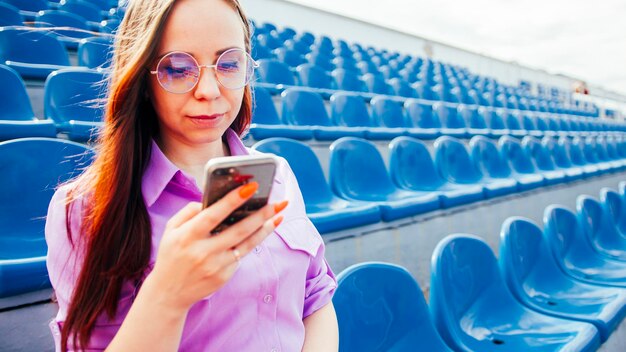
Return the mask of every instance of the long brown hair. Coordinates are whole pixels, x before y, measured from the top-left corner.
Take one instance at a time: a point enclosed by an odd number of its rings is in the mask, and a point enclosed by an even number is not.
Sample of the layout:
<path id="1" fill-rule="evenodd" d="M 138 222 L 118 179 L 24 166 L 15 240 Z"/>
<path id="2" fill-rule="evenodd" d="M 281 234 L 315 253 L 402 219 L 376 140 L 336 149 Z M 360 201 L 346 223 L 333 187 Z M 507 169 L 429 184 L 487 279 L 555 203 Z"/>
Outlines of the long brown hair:
<path id="1" fill-rule="evenodd" d="M 98 317 L 105 312 L 110 320 L 116 315 L 122 286 L 125 281 L 142 279 L 150 260 L 152 231 L 148 212 L 142 196 L 141 187 L 143 173 L 150 159 L 151 141 L 158 133 L 157 117 L 152 105 L 145 97 L 148 81 L 146 68 L 155 58 L 166 20 L 176 0 L 131 0 L 116 37 L 113 60 L 106 103 L 104 125 L 96 145 L 96 160 L 77 180 L 68 195 L 66 210 L 66 222 L 70 241 L 72 241 L 70 213 L 76 202 L 83 204 L 79 239 L 81 243 L 80 249 L 85 251 L 84 262 L 68 310 L 61 334 L 61 349 L 66 352 L 71 337 L 73 347 L 80 349 L 86 348 Z M 251 120 L 252 99 L 250 88 L 246 86 L 241 108 L 231 127 L 240 136 L 246 132 Z M 250 52 L 250 32 L 248 20 L 237 0 L 226 0 L 240 16 L 244 29 L 246 51 Z"/>

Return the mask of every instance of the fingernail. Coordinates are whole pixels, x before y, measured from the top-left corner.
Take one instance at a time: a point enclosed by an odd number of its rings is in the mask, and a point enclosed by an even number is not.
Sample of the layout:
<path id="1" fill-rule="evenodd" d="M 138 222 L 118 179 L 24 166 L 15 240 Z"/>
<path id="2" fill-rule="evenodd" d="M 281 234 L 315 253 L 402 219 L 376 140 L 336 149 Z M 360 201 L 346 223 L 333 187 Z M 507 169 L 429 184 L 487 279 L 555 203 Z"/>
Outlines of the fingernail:
<path id="1" fill-rule="evenodd" d="M 283 220 L 283 216 L 280 216 L 276 218 L 273 223 L 276 228 Z"/>
<path id="2" fill-rule="evenodd" d="M 279 203 L 276 203 L 274 206 L 275 213 L 279 213 L 281 211 L 287 206 L 289 202 L 288 200 L 285 200 Z"/>
<path id="3" fill-rule="evenodd" d="M 250 182 L 242 187 L 239 191 L 239 193 L 240 197 L 245 199 L 250 197 L 251 196 L 257 191 L 258 187 L 258 183 L 256 182 Z"/>

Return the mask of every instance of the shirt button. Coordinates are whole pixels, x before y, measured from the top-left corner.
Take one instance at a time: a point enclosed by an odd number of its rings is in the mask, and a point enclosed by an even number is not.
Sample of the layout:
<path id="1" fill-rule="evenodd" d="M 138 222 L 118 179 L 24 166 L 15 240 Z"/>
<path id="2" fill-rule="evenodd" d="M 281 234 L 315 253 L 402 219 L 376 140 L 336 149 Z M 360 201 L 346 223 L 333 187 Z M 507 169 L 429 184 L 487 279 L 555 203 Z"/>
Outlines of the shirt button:
<path id="1" fill-rule="evenodd" d="M 275 348 L 272 348 L 270 352 L 277 352 L 279 351 Z"/>
<path id="2" fill-rule="evenodd" d="M 270 303 L 272 301 L 273 297 L 273 296 L 268 294 L 264 296 L 263 301 L 266 303 Z"/>
<path id="3" fill-rule="evenodd" d="M 254 253 L 257 254 L 259 254 L 261 252 L 261 248 L 260 246 L 256 246 L 254 249 Z"/>

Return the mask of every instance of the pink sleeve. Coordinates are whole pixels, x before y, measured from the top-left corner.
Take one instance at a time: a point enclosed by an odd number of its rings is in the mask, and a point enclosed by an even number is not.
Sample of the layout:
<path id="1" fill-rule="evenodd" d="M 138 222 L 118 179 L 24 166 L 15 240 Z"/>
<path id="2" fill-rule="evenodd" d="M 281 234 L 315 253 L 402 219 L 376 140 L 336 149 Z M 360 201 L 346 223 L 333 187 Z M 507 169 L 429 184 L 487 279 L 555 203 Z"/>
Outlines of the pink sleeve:
<path id="1" fill-rule="evenodd" d="M 325 247 L 322 241 L 316 256 L 312 258 L 307 273 L 303 318 L 305 318 L 326 305 L 331 302 L 333 294 L 337 286 L 336 280 L 334 275 L 324 256 L 325 251 Z"/>

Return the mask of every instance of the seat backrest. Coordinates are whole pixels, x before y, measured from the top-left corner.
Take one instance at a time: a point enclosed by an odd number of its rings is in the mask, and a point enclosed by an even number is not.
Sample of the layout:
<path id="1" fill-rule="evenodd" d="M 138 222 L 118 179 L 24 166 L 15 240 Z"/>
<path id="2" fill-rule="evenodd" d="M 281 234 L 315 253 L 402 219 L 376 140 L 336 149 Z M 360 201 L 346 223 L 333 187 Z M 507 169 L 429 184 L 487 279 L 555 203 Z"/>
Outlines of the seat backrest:
<path id="1" fill-rule="evenodd" d="M 277 49 L 276 48 L 275 52 L 277 56 L 277 59 L 291 67 L 296 67 L 306 62 L 306 60 L 302 54 L 298 51 L 294 49 L 290 49 L 283 47 L 281 47 Z"/>
<path id="2" fill-rule="evenodd" d="M 10 120 L 27 121 L 35 119 L 33 111 L 27 92 L 25 85 L 22 79 L 16 71 L 7 66 L 0 64 L 0 83 L 2 87 L 0 90 L 0 120 Z"/>
<path id="3" fill-rule="evenodd" d="M 259 66 L 257 70 L 259 77 L 261 82 L 274 84 L 295 85 L 295 78 L 293 73 L 286 64 L 276 60 L 272 59 L 259 59 L 258 62 Z"/>
<path id="4" fill-rule="evenodd" d="M 86 38 L 80 41 L 77 54 L 78 61 L 78 65 L 90 68 L 106 67 L 110 67 L 113 53 L 113 42 L 112 38 L 106 37 L 92 37 L 90 38 Z"/>
<path id="5" fill-rule="evenodd" d="M 404 119 L 404 113 L 402 104 L 399 102 L 390 98 L 382 96 L 377 96 L 371 99 L 370 104 L 372 111 L 372 119 L 380 126 L 396 128 L 401 127 L 406 127 Z"/>
<path id="6" fill-rule="evenodd" d="M 440 102 L 436 102 L 438 103 L 433 104 L 433 112 L 438 118 L 442 125 L 443 126 L 449 128 L 465 128 L 466 124 L 464 120 L 458 115 L 456 107 L 446 105 Z"/>
<path id="7" fill-rule="evenodd" d="M 6 26 L 23 25 L 24 20 L 22 16 L 19 12 L 19 9 L 9 4 L 4 2 L 0 2 L 0 27 Z"/>
<path id="8" fill-rule="evenodd" d="M 554 141 L 554 139 L 550 137 L 544 137 L 541 142 L 544 147 L 552 154 L 554 161 L 555 165 L 562 168 L 569 168 L 573 166 L 570 158 L 568 150 L 565 144 L 560 144 Z"/>
<path id="9" fill-rule="evenodd" d="M 256 86 L 257 87 L 253 87 L 253 98 L 252 119 L 252 123 L 263 124 L 277 125 L 282 123 L 270 94 L 265 88 Z"/>
<path id="10" fill-rule="evenodd" d="M 514 170 L 519 173 L 524 173 L 528 174 L 537 172 L 535 166 L 529 154 L 522 147 L 521 143 L 515 138 L 508 136 L 504 136 L 499 139 L 498 144 L 501 154 L 504 160 L 508 161 L 512 168 Z"/>
<path id="11" fill-rule="evenodd" d="M 339 351 L 412 351 L 417 346 L 426 351 L 445 351 L 449 350 L 435 329 L 420 287 L 407 270 L 393 264 L 368 262 L 357 264 L 346 269 L 338 275 L 338 286 L 333 297 L 339 328 Z"/>
<path id="12" fill-rule="evenodd" d="M 289 88 L 281 93 L 282 103 L 282 119 L 289 124 L 295 125 L 314 126 L 331 126 L 331 122 L 325 107 L 323 99 L 318 93 L 298 88 Z"/>
<path id="13" fill-rule="evenodd" d="M 583 152 L 582 146 L 582 142 L 579 137 L 574 137 L 571 141 L 566 137 L 563 136 L 558 139 L 557 143 L 561 145 L 567 150 L 573 165 L 577 165 L 579 166 L 586 165 L 588 160 Z"/>
<path id="14" fill-rule="evenodd" d="M 516 113 L 509 112 L 505 112 L 506 116 L 506 125 L 508 129 L 513 131 L 518 130 L 522 130 L 522 126 L 520 123 L 520 115 Z"/>
<path id="15" fill-rule="evenodd" d="M 480 350 L 478 341 L 469 334 L 476 334 L 471 329 L 471 325 L 466 327 L 461 322 L 483 315 L 488 306 L 484 303 L 478 305 L 478 301 L 485 301 L 496 298 L 498 306 L 516 303 L 506 287 L 499 271 L 496 259 L 492 251 L 486 243 L 476 235 L 456 234 L 448 236 L 439 242 L 432 254 L 431 267 L 431 278 L 430 307 L 435 325 L 443 338 L 452 348 L 462 350 Z"/>
<path id="16" fill-rule="evenodd" d="M 313 88 L 332 89 L 334 81 L 332 77 L 325 70 L 318 66 L 310 64 L 302 64 L 297 67 L 296 70 L 299 76 L 300 81 L 301 85 Z"/>
<path id="17" fill-rule="evenodd" d="M 478 110 L 476 106 L 470 106 L 462 104 L 459 104 L 458 109 L 458 113 L 461 118 L 465 121 L 466 125 L 471 128 L 482 129 L 487 129 L 487 124 L 485 118 L 481 111 Z"/>
<path id="18" fill-rule="evenodd" d="M 20 29 L 8 27 L 0 27 L 0 62 L 11 61 L 35 64 L 47 64 L 69 66 L 70 64 L 68 53 L 63 45 L 52 34 L 42 31 L 35 31 L 28 29 Z"/>
<path id="19" fill-rule="evenodd" d="M 587 240 L 582 232 L 580 225 L 576 216 L 573 212 L 564 207 L 557 205 L 549 205 L 544 212 L 544 237 L 550 246 L 551 252 L 559 266 L 567 273 L 575 264 L 568 259 L 572 257 L 576 258 L 579 253 L 586 255 L 591 254 L 584 248 L 590 248 Z"/>
<path id="20" fill-rule="evenodd" d="M 616 225 L 610 212 L 604 208 L 599 201 L 587 195 L 579 195 L 576 200 L 577 216 L 583 233 L 591 243 L 596 243 L 601 247 L 612 249 L 616 249 L 622 247 L 618 239 L 621 235 L 616 232 Z"/>
<path id="21" fill-rule="evenodd" d="M 438 137 L 434 144 L 435 152 L 435 163 L 440 174 L 444 179 L 450 182 L 466 184 L 469 183 L 477 183 L 482 179 L 482 175 L 472 162 L 471 158 L 465 145 L 459 140 L 448 136 Z"/>
<path id="22" fill-rule="evenodd" d="M 47 78 L 44 89 L 44 116 L 53 120 L 58 124 L 65 124 L 72 120 L 92 122 L 102 122 L 104 115 L 104 100 L 107 88 L 106 86 L 107 82 L 104 74 L 97 71 L 80 68 L 68 68 L 53 72 Z"/>
<path id="23" fill-rule="evenodd" d="M 6 3 L 22 11 L 37 12 L 44 10 L 48 10 L 50 8 L 50 4 L 45 0 L 2 0 L 2 2 Z"/>
<path id="24" fill-rule="evenodd" d="M 426 145 L 422 142 L 416 139 L 409 137 L 397 137 L 392 140 L 389 145 L 390 152 L 389 156 L 390 172 L 391 177 L 395 184 L 402 188 L 406 188 L 416 190 L 435 190 L 445 182 L 439 174 L 435 166 L 435 164 Z"/>
<path id="25" fill-rule="evenodd" d="M 0 248 L 0 258 L 5 259 L 27 257 L 42 256 L 46 254 L 46 247 L 44 237 L 44 224 L 48 206 L 57 185 L 78 175 L 91 161 L 93 154 L 86 146 L 65 140 L 44 138 L 25 138 L 12 140 L 0 143 L 0 223 L 0 236 L 13 242 L 10 248 Z"/>
<path id="26" fill-rule="evenodd" d="M 364 127 L 371 126 L 372 122 L 370 116 L 367 106 L 363 98 L 358 95 L 346 92 L 338 92 L 333 94 L 330 98 L 331 114 L 331 118 L 334 124 L 338 126 L 359 127 Z"/>
<path id="27" fill-rule="evenodd" d="M 608 151 L 606 138 L 602 136 L 598 136 L 595 140 L 595 150 L 599 161 L 609 161 L 613 159 L 610 155 Z"/>
<path id="28" fill-rule="evenodd" d="M 330 180 L 331 188 L 334 193 L 344 198 L 359 198 L 368 197 L 372 194 L 385 195 L 395 192 L 397 189 L 391 180 L 382 157 L 374 144 L 363 139 L 350 137 L 344 137 L 333 142 L 330 148 Z"/>
<path id="29" fill-rule="evenodd" d="M 438 118 L 433 114 L 432 105 L 420 101 L 416 99 L 407 99 L 404 104 L 405 112 L 406 113 L 407 125 L 422 128 L 441 128 L 441 124 Z"/>
<path id="30" fill-rule="evenodd" d="M 479 108 L 479 112 L 484 118 L 487 128 L 494 130 L 502 130 L 507 129 L 503 116 L 507 112 L 504 112 L 494 109 L 481 108 Z"/>
<path id="31" fill-rule="evenodd" d="M 386 95 L 391 94 L 391 88 L 386 82 L 383 76 L 379 74 L 368 73 L 363 76 L 363 80 L 368 92 L 376 94 L 382 94 Z"/>
<path id="32" fill-rule="evenodd" d="M 412 98 L 416 96 L 415 90 L 403 79 L 398 77 L 394 77 L 389 80 L 389 84 L 391 87 L 393 95 L 409 98 Z"/>
<path id="33" fill-rule="evenodd" d="M 621 235 L 626 235 L 626 205 L 624 199 L 619 193 L 612 189 L 605 187 L 600 190 L 600 200 L 604 209 L 613 220 L 618 230 L 623 234 Z"/>
<path id="34" fill-rule="evenodd" d="M 471 138 L 469 145 L 473 162 L 476 168 L 480 170 L 483 175 L 489 176 L 495 178 L 505 178 L 510 177 L 511 171 L 510 167 L 507 162 L 502 156 L 496 144 L 491 140 L 483 136 L 475 136 Z"/>
<path id="35" fill-rule="evenodd" d="M 537 115 L 536 114 L 535 118 L 537 130 L 542 131 L 548 131 L 549 129 L 548 124 L 545 118 L 541 116 Z"/>
<path id="36" fill-rule="evenodd" d="M 532 116 L 528 113 L 523 113 L 521 117 L 522 121 L 522 125 L 524 130 L 529 131 L 537 130 L 538 129 Z"/>
<path id="37" fill-rule="evenodd" d="M 287 138 L 269 138 L 256 143 L 252 148 L 265 153 L 271 153 L 285 158 L 289 164 L 296 177 L 304 199 L 305 204 L 311 205 L 320 204 L 328 204 L 334 197 L 326 180 L 320 163 L 317 157 L 313 151 L 307 144 Z"/>
<path id="38" fill-rule="evenodd" d="M 332 71 L 331 75 L 335 80 L 337 88 L 341 90 L 359 92 L 363 92 L 367 91 L 365 84 L 359 77 L 357 74 L 347 69 L 340 68 Z"/>
<path id="39" fill-rule="evenodd" d="M 522 147 L 526 152 L 532 159 L 539 170 L 548 171 L 555 170 L 555 163 L 552 154 L 546 147 L 542 145 L 540 141 L 533 137 L 529 136 L 525 136 L 522 140 Z"/>
<path id="40" fill-rule="evenodd" d="M 84 18 L 89 21 L 94 22 L 99 22 L 103 20 L 100 8 L 88 1 L 76 0 L 72 0 L 66 2 L 60 6 L 59 5 L 59 10 L 61 10 L 76 14 Z"/>
<path id="41" fill-rule="evenodd" d="M 80 31 L 64 30 L 60 30 L 56 29 L 52 30 L 54 34 L 62 37 L 65 36 L 75 38 L 85 38 L 93 35 L 87 31 L 91 30 L 87 24 L 85 19 L 78 15 L 60 10 L 47 10 L 39 12 L 35 19 L 35 26 L 40 27 L 69 27 L 78 29 Z"/>

